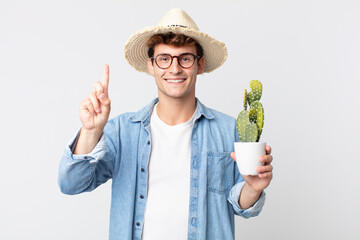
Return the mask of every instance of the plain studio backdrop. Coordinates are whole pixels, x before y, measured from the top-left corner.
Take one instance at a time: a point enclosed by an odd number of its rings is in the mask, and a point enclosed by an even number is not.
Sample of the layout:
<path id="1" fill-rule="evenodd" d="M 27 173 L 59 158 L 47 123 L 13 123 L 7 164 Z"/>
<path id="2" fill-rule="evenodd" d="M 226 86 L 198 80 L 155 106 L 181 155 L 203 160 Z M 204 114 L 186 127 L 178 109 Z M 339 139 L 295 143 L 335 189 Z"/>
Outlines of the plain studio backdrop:
<path id="1" fill-rule="evenodd" d="M 0 2 L 0 77 L 1 101 L 0 239 L 8 240 L 15 239 L 53 240 L 62 239 L 108 239 L 111 180 L 92 192 L 71 196 L 60 193 L 57 183 L 58 165 L 66 144 L 81 126 L 78 113 L 80 103 L 92 89 L 94 83 L 101 80 L 103 64 L 108 63 L 110 67 L 110 80 L 109 93 L 112 104 L 111 118 L 123 112 L 136 111 L 157 96 L 156 86 L 153 78 L 133 70 L 124 58 L 124 44 L 131 34 L 148 26 L 155 25 L 168 10 L 175 7 L 185 9 L 203 31 L 227 44 L 229 55 L 224 65 L 212 73 L 199 76 L 197 86 L 197 96 L 205 105 L 236 117 L 242 109 L 242 92 L 253 78 L 263 82 L 262 102 L 265 110 L 265 122 L 262 139 L 272 146 L 274 159 L 274 178 L 268 189 L 266 204 L 260 216 L 247 220 L 236 216 L 236 239 L 341 239 L 360 239 L 359 187 L 360 183 L 359 139 L 360 41 L 360 1 L 303 0 L 189 1 L 110 1 L 65 1 L 15 0 Z"/>

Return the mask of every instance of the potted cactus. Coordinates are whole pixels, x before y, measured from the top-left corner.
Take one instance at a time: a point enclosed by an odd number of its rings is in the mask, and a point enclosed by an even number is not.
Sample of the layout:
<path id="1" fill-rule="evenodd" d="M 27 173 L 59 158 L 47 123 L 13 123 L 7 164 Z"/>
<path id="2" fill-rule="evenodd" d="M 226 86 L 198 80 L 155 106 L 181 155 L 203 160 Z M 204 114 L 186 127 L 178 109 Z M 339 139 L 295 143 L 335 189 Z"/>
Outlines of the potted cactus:
<path id="1" fill-rule="evenodd" d="M 235 153 L 237 164 L 239 170 L 242 175 L 258 175 L 256 168 L 262 164 L 259 160 L 259 156 L 264 155 L 266 142 L 259 142 L 262 133 L 264 122 L 264 110 L 262 105 L 259 100 L 260 100 L 262 93 L 262 84 L 257 80 L 252 80 L 250 83 L 250 87 L 251 91 L 249 93 L 245 88 L 244 93 L 244 102 L 243 106 L 244 110 L 239 113 L 236 124 L 239 137 L 241 142 L 234 142 Z M 247 110 L 248 104 L 249 106 L 249 110 Z"/>

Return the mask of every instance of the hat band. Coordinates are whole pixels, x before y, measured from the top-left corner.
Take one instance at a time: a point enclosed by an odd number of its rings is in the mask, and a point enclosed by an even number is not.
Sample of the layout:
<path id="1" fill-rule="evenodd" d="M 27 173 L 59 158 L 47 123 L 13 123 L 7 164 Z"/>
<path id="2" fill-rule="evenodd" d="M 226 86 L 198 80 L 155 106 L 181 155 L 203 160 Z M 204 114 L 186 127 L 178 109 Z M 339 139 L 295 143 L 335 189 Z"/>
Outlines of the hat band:
<path id="1" fill-rule="evenodd" d="M 167 25 L 170 27 L 178 27 L 176 26 L 180 27 L 187 28 L 189 27 L 182 25 L 174 24 L 172 25 Z"/>

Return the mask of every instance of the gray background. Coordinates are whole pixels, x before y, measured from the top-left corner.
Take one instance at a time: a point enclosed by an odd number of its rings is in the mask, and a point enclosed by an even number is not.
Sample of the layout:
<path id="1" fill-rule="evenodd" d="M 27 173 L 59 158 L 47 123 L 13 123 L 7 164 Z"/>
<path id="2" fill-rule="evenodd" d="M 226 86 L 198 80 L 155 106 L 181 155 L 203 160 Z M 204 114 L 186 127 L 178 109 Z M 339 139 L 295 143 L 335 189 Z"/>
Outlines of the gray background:
<path id="1" fill-rule="evenodd" d="M 101 80 L 102 67 L 104 63 L 110 64 L 110 97 L 112 101 L 111 118 L 125 111 L 136 111 L 157 95 L 156 86 L 152 78 L 131 68 L 123 57 L 123 46 L 130 35 L 146 26 L 155 25 L 168 10 L 174 7 L 184 8 L 203 31 L 226 43 L 229 53 L 227 62 L 215 72 L 198 77 L 197 96 L 206 105 L 236 117 L 241 109 L 242 92 L 253 78 L 262 81 L 264 88 L 262 100 L 265 111 L 265 124 L 262 139 L 273 147 L 274 178 L 267 192 L 267 202 L 260 216 L 249 220 L 236 217 L 236 239 L 360 239 L 360 211 L 358 205 L 359 200 L 360 166 L 358 153 L 360 130 L 359 126 L 360 30 L 360 1 L 303 0 L 191 1 L 109 1 L 14 1 L 0 1 L 0 100 L 1 104 L 0 231 L 0 239 L 107 239 L 108 233 L 111 182 L 99 187 L 96 191 L 75 196 L 61 195 L 57 185 L 57 169 L 65 145 L 80 127 L 78 112 L 80 102 L 92 88 L 95 81 Z"/>

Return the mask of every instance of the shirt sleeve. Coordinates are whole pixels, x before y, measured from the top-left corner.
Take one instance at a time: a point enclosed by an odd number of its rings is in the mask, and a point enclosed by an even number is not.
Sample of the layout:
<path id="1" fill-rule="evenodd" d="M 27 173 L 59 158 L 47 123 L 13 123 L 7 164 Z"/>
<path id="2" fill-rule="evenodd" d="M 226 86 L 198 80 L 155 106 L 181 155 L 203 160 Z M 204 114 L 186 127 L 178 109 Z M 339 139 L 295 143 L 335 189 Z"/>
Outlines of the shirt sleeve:
<path id="1" fill-rule="evenodd" d="M 232 205 L 236 215 L 243 216 L 241 217 L 248 218 L 258 216 L 262 209 L 264 205 L 266 196 L 265 192 L 263 191 L 260 196 L 256 203 L 251 207 L 245 210 L 243 210 L 240 206 L 238 202 L 240 195 L 242 189 L 245 183 L 245 181 L 243 181 L 233 186 L 231 190 L 229 195 L 228 200 L 231 204 Z"/>
<path id="2" fill-rule="evenodd" d="M 117 150 L 116 148 L 118 139 L 117 132 L 113 123 L 114 122 L 109 121 L 104 128 L 104 132 L 97 144 L 91 152 L 87 154 L 78 155 L 72 154 L 79 138 L 80 131 L 78 131 L 66 146 L 59 165 L 58 184 L 62 193 L 71 195 L 91 191 L 111 178 L 112 178 L 115 158 Z"/>
<path id="3" fill-rule="evenodd" d="M 106 144 L 105 134 L 103 133 L 99 141 L 92 151 L 90 153 L 82 155 L 77 155 L 73 154 L 74 151 L 78 141 L 80 134 L 80 129 L 75 136 L 67 145 L 65 151 L 67 151 L 68 156 L 78 160 L 88 160 L 91 164 L 95 163 L 99 161 L 99 159 L 103 158 L 105 154 L 107 149 Z"/>

